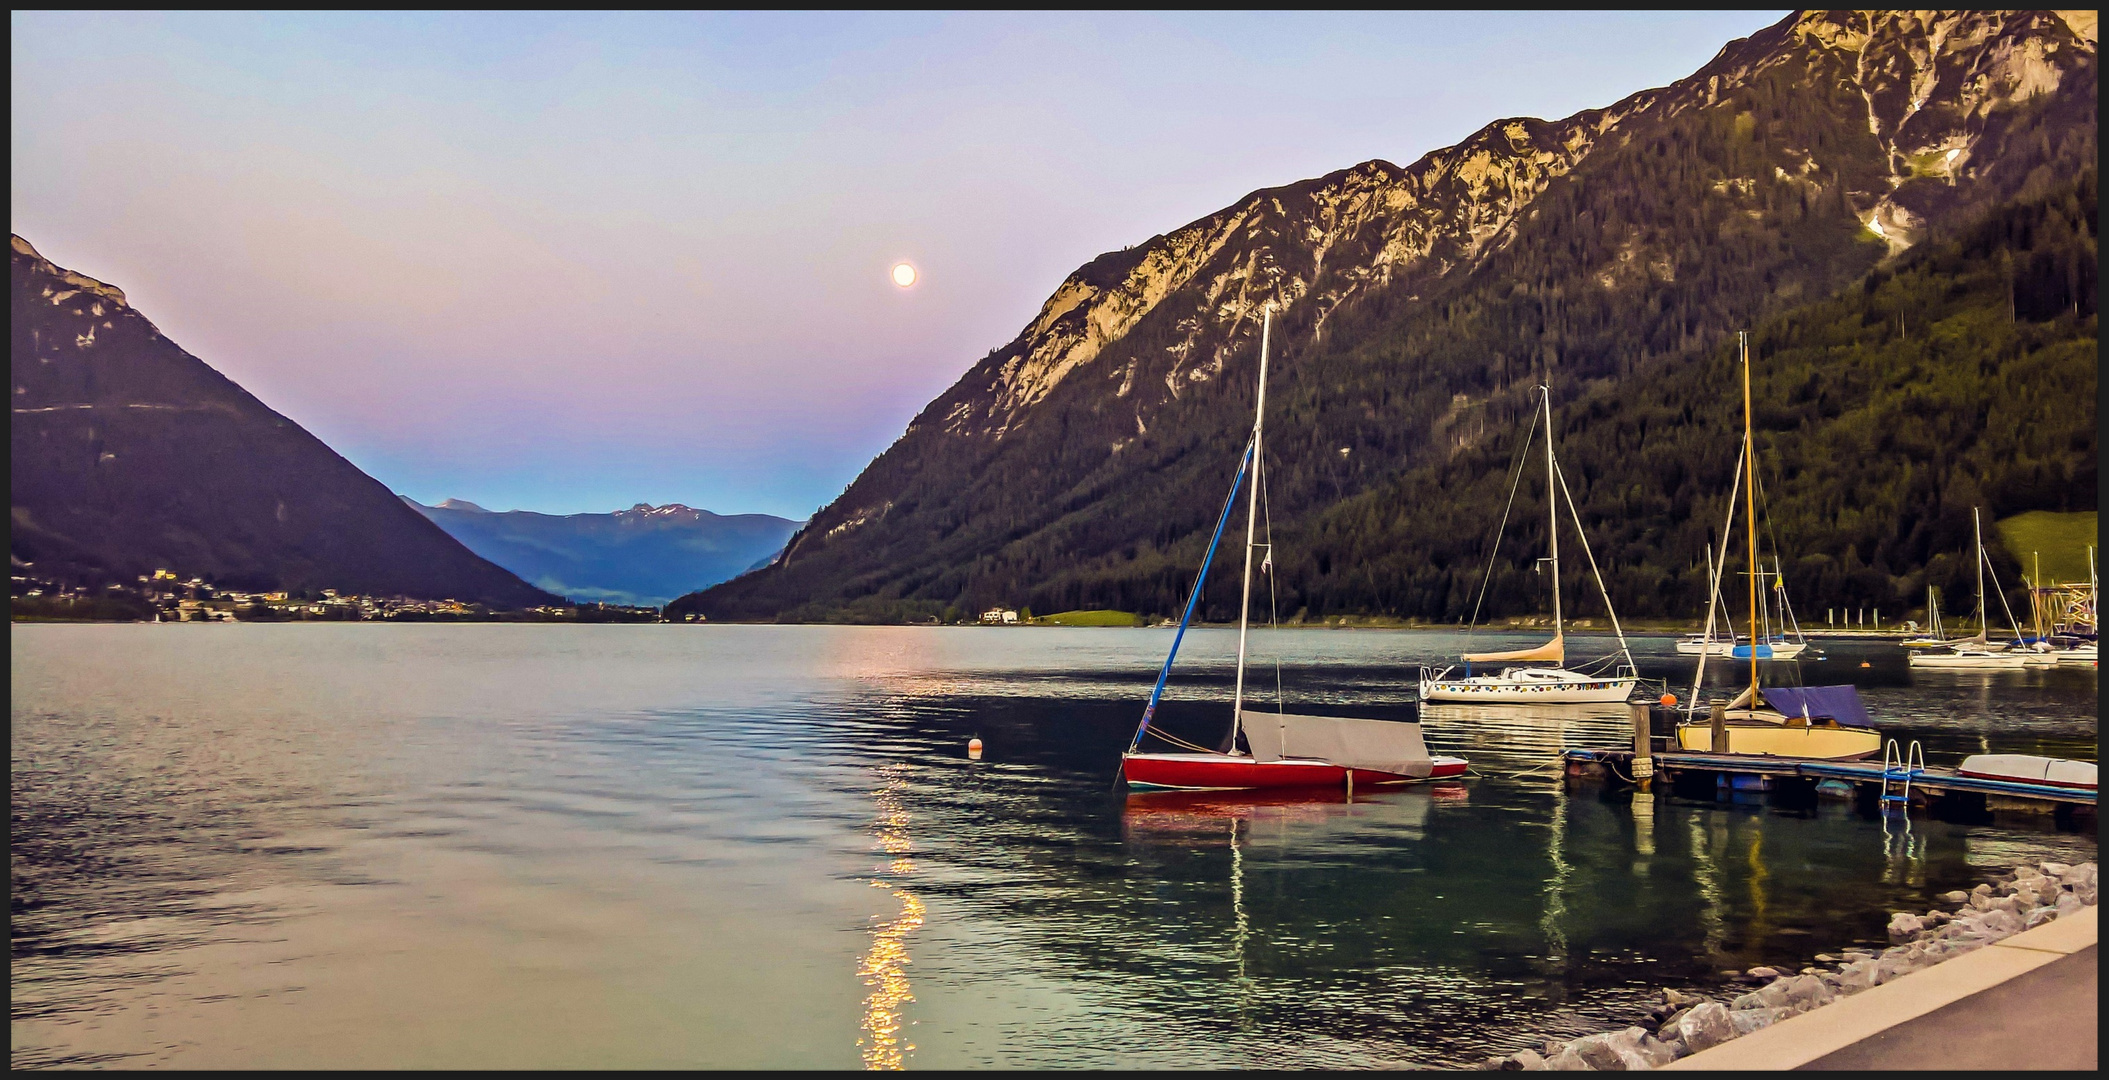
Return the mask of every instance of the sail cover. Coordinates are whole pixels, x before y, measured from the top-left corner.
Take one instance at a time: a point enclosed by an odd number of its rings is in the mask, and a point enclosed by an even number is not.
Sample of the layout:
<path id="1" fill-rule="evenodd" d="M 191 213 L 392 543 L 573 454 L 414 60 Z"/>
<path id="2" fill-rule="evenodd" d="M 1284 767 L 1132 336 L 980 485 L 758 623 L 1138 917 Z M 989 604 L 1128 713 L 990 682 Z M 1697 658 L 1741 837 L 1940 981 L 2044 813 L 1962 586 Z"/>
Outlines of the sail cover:
<path id="1" fill-rule="evenodd" d="M 1529 649 L 1495 653 L 1466 654 L 1461 658 L 1467 662 L 1477 663 L 1486 662 L 1546 662 L 1558 664 L 1564 663 L 1564 634 L 1559 634 L 1544 645 Z"/>
<path id="2" fill-rule="evenodd" d="M 1842 724 L 1868 725 L 1870 718 L 1853 685 L 1807 687 L 1766 687 L 1761 692 L 1764 701 L 1785 715 L 1833 719 Z"/>
<path id="3" fill-rule="evenodd" d="M 1239 717 L 1255 761 L 1270 762 L 1286 758 L 1318 759 L 1341 766 L 1425 779 L 1432 773 L 1433 761 L 1424 744 L 1419 723 L 1243 711 Z"/>

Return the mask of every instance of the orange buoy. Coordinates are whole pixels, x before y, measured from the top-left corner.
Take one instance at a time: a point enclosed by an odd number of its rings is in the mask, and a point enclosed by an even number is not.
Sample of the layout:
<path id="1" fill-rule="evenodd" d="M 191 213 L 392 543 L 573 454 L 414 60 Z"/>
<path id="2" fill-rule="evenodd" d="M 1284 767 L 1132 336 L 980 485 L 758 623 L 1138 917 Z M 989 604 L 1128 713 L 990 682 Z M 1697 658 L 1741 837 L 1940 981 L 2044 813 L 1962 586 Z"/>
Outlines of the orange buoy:
<path id="1" fill-rule="evenodd" d="M 982 740 L 977 737 L 970 739 L 967 745 L 968 758 L 977 760 L 982 756 L 983 746 Z"/>
<path id="2" fill-rule="evenodd" d="M 1860 664 L 1860 667 L 1865 668 L 1871 668 L 1871 663 L 1863 660 Z"/>
<path id="3" fill-rule="evenodd" d="M 1665 708 L 1674 708 L 1678 702 L 1678 698 L 1673 693 L 1664 693 L 1659 700 L 1659 704 Z"/>

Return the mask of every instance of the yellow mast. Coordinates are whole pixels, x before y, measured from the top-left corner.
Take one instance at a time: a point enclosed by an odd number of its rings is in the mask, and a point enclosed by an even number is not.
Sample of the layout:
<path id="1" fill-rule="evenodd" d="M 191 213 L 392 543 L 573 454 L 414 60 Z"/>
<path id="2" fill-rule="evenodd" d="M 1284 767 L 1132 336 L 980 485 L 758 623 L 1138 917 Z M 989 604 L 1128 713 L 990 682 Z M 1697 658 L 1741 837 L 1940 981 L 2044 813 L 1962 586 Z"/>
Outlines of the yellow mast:
<path id="1" fill-rule="evenodd" d="M 1747 331 L 1739 332 L 1743 372 L 1743 391 L 1745 410 L 1745 471 L 1746 529 L 1748 541 L 1751 671 L 1751 710 L 1757 709 L 1759 643 L 1758 630 L 1758 607 L 1756 565 L 1756 546 L 1754 522 L 1754 441 L 1752 435 L 1752 415 L 1750 373 L 1747 344 Z"/>

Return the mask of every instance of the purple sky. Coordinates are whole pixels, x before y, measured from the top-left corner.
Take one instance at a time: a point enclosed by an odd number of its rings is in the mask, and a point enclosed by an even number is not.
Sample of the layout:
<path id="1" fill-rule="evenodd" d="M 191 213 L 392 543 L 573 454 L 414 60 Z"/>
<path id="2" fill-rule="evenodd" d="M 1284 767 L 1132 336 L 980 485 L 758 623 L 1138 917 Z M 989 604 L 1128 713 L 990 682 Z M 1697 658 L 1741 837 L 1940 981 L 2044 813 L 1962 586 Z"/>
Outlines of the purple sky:
<path id="1" fill-rule="evenodd" d="M 1682 14 L 1116 15 L 12 15 L 11 226 L 59 264 L 115 283 L 171 337 L 403 494 L 557 513 L 612 510 L 642 501 L 804 517 L 843 488 L 919 409 L 987 351 L 1011 339 L 1066 274 L 1087 260 L 1212 212 L 1255 190 L 1381 157 L 1403 164 L 1506 115 L 1563 116 L 1687 74 L 1784 11 Z M 923 272 L 913 290 L 893 287 L 887 269 L 906 258 Z"/>

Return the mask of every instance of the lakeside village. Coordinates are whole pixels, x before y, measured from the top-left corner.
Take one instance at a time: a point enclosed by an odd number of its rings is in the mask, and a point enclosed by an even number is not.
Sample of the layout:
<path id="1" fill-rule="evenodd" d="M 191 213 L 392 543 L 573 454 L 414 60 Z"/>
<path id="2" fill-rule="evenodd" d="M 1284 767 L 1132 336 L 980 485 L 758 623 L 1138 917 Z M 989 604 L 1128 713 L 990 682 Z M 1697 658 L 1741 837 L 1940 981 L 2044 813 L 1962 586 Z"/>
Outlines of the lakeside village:
<path id="1" fill-rule="evenodd" d="M 459 600 L 363 596 L 334 589 L 256 592 L 220 586 L 197 577 L 182 580 L 175 572 L 164 569 L 138 577 L 136 584 L 110 583 L 99 588 L 67 585 L 17 573 L 11 577 L 11 618 L 16 621 L 262 622 L 320 621 L 473 622 L 655 622 L 661 619 L 657 608 L 592 603 L 507 610 Z"/>

